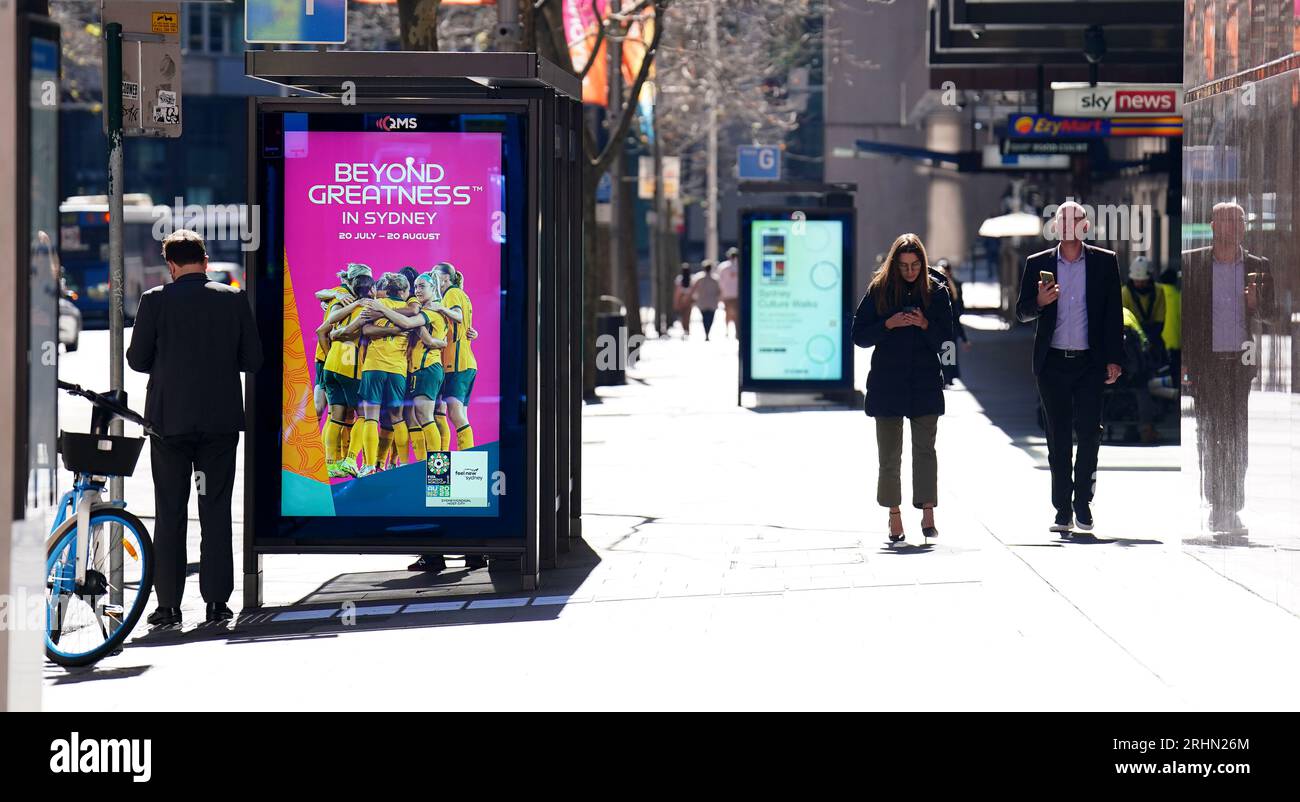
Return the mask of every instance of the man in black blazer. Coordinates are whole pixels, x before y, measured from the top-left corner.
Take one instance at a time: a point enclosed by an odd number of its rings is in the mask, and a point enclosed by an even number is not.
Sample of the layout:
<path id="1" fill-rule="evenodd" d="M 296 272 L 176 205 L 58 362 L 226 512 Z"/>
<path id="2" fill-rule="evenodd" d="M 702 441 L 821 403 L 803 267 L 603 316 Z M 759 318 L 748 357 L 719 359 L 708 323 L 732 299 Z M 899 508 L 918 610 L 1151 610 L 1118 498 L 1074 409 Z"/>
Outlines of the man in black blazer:
<path id="1" fill-rule="evenodd" d="M 239 432 L 245 428 L 240 372 L 255 372 L 262 363 L 262 352 L 248 300 L 242 291 L 206 278 L 207 256 L 202 238 L 193 231 L 179 230 L 164 239 L 162 248 L 173 282 L 142 294 L 126 359 L 133 370 L 150 374 L 144 416 L 159 435 L 151 439 L 151 459 L 156 505 L 154 537 L 158 562 L 153 581 L 159 607 L 147 620 L 157 626 L 181 623 L 180 605 L 186 577 L 186 532 L 191 475 L 196 474 L 201 534 L 200 588 L 207 605 L 207 621 L 224 621 L 234 616 L 227 603 L 233 589 L 233 568 L 231 506 Z"/>
<path id="2" fill-rule="evenodd" d="M 1056 514 L 1051 530 L 1068 534 L 1075 525 L 1087 532 L 1095 525 L 1090 505 L 1093 498 L 1101 434 L 1101 410 L 1104 385 L 1114 383 L 1122 373 L 1123 327 L 1120 272 L 1115 252 L 1084 243 L 1090 223 L 1082 206 L 1069 200 L 1058 208 L 1051 225 L 1060 241 L 1057 247 L 1031 255 L 1026 261 L 1016 311 L 1021 322 L 1037 321 L 1033 365 L 1046 422 L 1053 504 Z M 1072 433 L 1078 442 L 1077 454 L 1072 454 Z"/>
<path id="3" fill-rule="evenodd" d="M 1183 252 L 1183 366 L 1197 421 L 1197 446 L 1203 497 L 1211 504 L 1209 526 L 1212 532 L 1242 535 L 1249 533 L 1238 515 L 1245 505 L 1245 478 L 1248 462 L 1248 405 L 1251 386 L 1259 368 L 1254 355 L 1254 330 L 1266 323 L 1276 310 L 1270 260 L 1247 251 L 1243 245 L 1246 223 L 1244 208 L 1233 202 L 1216 203 L 1211 215 L 1212 246 Z"/>

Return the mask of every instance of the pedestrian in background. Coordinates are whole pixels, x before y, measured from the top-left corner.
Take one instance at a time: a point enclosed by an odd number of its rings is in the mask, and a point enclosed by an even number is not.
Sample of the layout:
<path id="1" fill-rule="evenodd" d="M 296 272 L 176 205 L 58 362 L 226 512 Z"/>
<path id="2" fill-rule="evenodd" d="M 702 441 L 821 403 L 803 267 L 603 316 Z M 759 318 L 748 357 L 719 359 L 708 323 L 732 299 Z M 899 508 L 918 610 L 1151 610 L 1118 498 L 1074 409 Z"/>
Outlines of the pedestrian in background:
<path id="1" fill-rule="evenodd" d="M 689 263 L 684 262 L 681 266 L 681 272 L 674 285 L 673 307 L 682 325 L 684 337 L 689 337 L 691 319 L 692 301 L 690 292 L 691 288 L 691 271 Z"/>
<path id="2" fill-rule="evenodd" d="M 1095 525 L 1091 505 L 1094 494 L 1101 433 L 1102 396 L 1105 385 L 1114 385 L 1123 373 L 1124 346 L 1120 272 L 1115 252 L 1084 243 L 1091 224 L 1085 209 L 1074 201 L 1060 204 L 1051 224 L 1059 245 L 1026 258 L 1016 309 L 1020 322 L 1036 321 L 1032 365 L 1045 418 L 1051 480 L 1051 500 L 1057 514 L 1049 530 L 1068 534 L 1076 523 L 1085 532 Z"/>
<path id="3" fill-rule="evenodd" d="M 733 247 L 727 250 L 726 254 L 727 258 L 718 269 L 718 277 L 725 314 L 726 335 L 730 337 L 730 331 L 732 326 L 736 327 L 736 333 L 738 337 L 739 277 L 739 253 L 737 248 Z"/>
<path id="4" fill-rule="evenodd" d="M 701 264 L 701 271 L 695 276 L 691 286 L 690 295 L 692 300 L 702 314 L 706 342 L 710 339 L 710 332 L 721 297 L 721 288 L 717 279 L 714 275 L 714 263 L 710 260 L 704 260 Z"/>
<path id="5" fill-rule="evenodd" d="M 1123 306 L 1134 314 L 1148 339 L 1163 346 L 1162 334 L 1166 315 L 1165 293 L 1154 284 L 1150 260 L 1144 256 L 1138 256 L 1132 260 L 1129 269 L 1129 277 L 1121 292 Z"/>
<path id="6" fill-rule="evenodd" d="M 904 417 L 911 421 L 912 455 L 912 506 L 922 510 L 922 534 L 927 538 L 938 537 L 933 511 L 937 503 L 937 457 L 935 447 L 938 417 L 944 413 L 943 374 L 938 354 L 949 344 L 952 334 L 952 310 L 947 288 L 932 279 L 923 243 L 916 234 L 900 235 L 876 271 L 855 313 L 852 332 L 855 346 L 874 349 L 866 387 L 865 412 L 875 419 L 879 465 L 877 502 L 889 510 L 889 540 L 896 543 L 905 537 L 900 507 L 902 498 L 901 467 Z"/>
<path id="7" fill-rule="evenodd" d="M 165 238 L 161 250 L 173 282 L 147 291 L 140 299 L 127 360 L 133 370 L 150 374 L 144 416 L 157 433 L 150 440 L 156 511 L 154 537 L 158 560 L 154 583 L 159 606 L 147 621 L 154 626 L 181 624 L 180 606 L 187 574 L 186 540 L 191 476 L 198 475 L 198 508 L 201 532 L 200 589 L 207 606 L 207 622 L 219 622 L 234 617 L 227 603 L 233 589 L 233 569 L 231 503 L 240 430 L 245 428 L 240 372 L 254 373 L 262 364 L 262 349 L 245 292 L 206 277 L 208 257 L 201 236 L 183 228 Z"/>
<path id="8" fill-rule="evenodd" d="M 1181 358 L 1182 342 L 1182 319 L 1181 312 L 1182 300 L 1179 271 L 1171 266 L 1162 273 L 1157 284 L 1158 289 L 1163 293 L 1165 301 L 1165 319 L 1162 331 L 1162 340 L 1168 356 L 1170 370 L 1169 375 L 1175 388 L 1180 387 L 1182 380 Z"/>

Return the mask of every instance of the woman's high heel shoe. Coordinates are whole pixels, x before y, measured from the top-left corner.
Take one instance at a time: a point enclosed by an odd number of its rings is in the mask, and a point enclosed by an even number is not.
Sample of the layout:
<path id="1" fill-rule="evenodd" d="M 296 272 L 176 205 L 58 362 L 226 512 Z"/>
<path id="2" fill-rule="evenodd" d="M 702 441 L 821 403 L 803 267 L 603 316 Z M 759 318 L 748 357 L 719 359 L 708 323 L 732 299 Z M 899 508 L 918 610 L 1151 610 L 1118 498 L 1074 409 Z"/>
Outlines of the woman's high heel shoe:
<path id="1" fill-rule="evenodd" d="M 890 543 L 895 543 L 904 540 L 905 536 L 904 532 L 900 532 L 896 534 L 891 530 L 888 535 Z M 894 516 L 899 516 L 901 525 L 901 511 L 891 511 L 889 514 L 891 522 Z"/>
<path id="2" fill-rule="evenodd" d="M 923 537 L 927 539 L 927 541 L 932 538 L 936 538 L 939 536 L 939 532 L 935 526 L 931 525 L 932 526 L 923 526 L 922 531 Z M 931 511 L 934 508 L 924 508 Z"/>

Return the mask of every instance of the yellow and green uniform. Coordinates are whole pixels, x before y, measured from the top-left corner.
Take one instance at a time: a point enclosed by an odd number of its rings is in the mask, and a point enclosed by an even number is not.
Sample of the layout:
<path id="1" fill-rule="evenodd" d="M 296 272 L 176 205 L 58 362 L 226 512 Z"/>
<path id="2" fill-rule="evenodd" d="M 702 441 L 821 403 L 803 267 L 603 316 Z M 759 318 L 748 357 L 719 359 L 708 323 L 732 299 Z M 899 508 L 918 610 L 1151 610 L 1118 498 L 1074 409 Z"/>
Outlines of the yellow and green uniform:
<path id="1" fill-rule="evenodd" d="M 1169 284 L 1157 283 L 1157 289 L 1164 295 L 1165 314 L 1162 332 L 1162 339 L 1167 350 L 1173 351 L 1181 349 L 1181 293 L 1177 286 Z"/>
<path id="2" fill-rule="evenodd" d="M 315 355 L 316 372 L 315 377 L 315 385 L 324 386 L 324 363 L 327 358 L 328 354 L 318 341 L 316 346 Z M 333 312 L 339 303 L 338 299 L 322 302 L 326 317 Z M 336 297 L 347 293 L 348 289 L 339 284 L 330 290 Z"/>
<path id="3" fill-rule="evenodd" d="M 358 404 L 361 364 L 360 345 L 358 340 L 332 342 L 323 364 L 324 384 L 328 404 L 355 408 Z M 336 330 L 345 328 L 356 320 L 361 311 L 359 307 L 334 326 Z M 338 307 L 339 302 L 334 302 L 330 308 L 330 314 Z"/>
<path id="4" fill-rule="evenodd" d="M 446 320 L 449 326 L 448 347 L 442 351 L 442 359 L 445 375 L 442 391 L 442 398 L 454 398 L 467 406 L 477 371 L 477 365 L 468 336 L 468 331 L 472 326 L 472 305 L 468 296 L 459 288 L 452 287 L 446 291 L 441 304 L 449 310 L 460 309 L 463 321 Z"/>
<path id="5" fill-rule="evenodd" d="M 413 338 L 410 353 L 411 397 L 422 395 L 433 400 L 437 400 L 444 378 L 444 367 L 442 361 L 442 348 L 427 348 L 417 334 Z M 422 310 L 418 313 L 423 316 L 426 322 L 424 327 L 434 339 L 447 340 L 448 330 L 446 319 L 442 315 Z"/>
<path id="6" fill-rule="evenodd" d="M 379 337 L 369 340 L 361 364 L 361 386 L 360 397 L 363 402 L 384 407 L 401 407 L 405 395 L 408 366 L 407 348 L 409 337 L 403 332 L 394 336 Z M 404 309 L 407 305 L 405 301 L 381 297 L 380 303 L 391 309 Z M 380 318 L 373 323 L 380 327 L 390 327 L 394 324 L 386 318 Z"/>

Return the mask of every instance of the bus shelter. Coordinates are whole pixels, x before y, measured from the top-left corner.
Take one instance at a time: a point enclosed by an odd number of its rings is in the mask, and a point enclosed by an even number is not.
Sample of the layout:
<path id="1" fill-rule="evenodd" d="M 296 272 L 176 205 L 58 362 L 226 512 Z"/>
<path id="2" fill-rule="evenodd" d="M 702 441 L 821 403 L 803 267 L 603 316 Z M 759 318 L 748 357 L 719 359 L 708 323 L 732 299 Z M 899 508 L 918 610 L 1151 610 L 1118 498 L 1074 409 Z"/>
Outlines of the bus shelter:
<path id="1" fill-rule="evenodd" d="M 284 88 L 286 96 L 249 98 L 249 198 L 260 221 L 261 245 L 246 255 L 245 272 L 266 357 L 264 367 L 247 381 L 248 434 L 245 503 L 245 607 L 261 604 L 262 555 L 276 553 L 350 554 L 485 554 L 508 565 L 516 558 L 527 590 L 580 532 L 581 304 L 581 85 L 575 77 L 532 53 L 460 53 L 249 51 L 246 74 Z"/>

